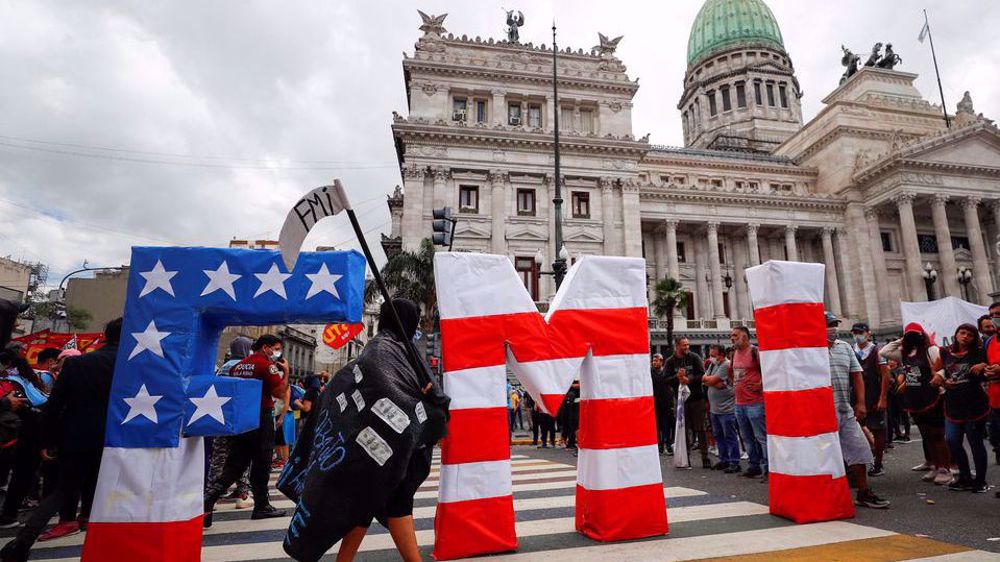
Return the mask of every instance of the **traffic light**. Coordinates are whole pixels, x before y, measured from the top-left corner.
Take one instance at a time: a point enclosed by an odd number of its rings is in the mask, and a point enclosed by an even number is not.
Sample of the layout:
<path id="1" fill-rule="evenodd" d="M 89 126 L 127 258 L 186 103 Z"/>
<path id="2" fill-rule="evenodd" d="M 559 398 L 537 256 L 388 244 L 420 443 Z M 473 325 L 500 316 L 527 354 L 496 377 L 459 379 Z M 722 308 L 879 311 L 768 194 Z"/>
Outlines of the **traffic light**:
<path id="1" fill-rule="evenodd" d="M 427 333 L 427 339 L 426 352 L 428 356 L 440 356 L 440 335 L 437 333 Z"/>
<path id="2" fill-rule="evenodd" d="M 433 231 L 432 238 L 433 244 L 437 246 L 447 246 L 450 252 L 452 246 L 455 220 L 452 216 L 452 211 L 450 207 L 433 209 L 432 214 L 433 218 L 432 227 Z"/>

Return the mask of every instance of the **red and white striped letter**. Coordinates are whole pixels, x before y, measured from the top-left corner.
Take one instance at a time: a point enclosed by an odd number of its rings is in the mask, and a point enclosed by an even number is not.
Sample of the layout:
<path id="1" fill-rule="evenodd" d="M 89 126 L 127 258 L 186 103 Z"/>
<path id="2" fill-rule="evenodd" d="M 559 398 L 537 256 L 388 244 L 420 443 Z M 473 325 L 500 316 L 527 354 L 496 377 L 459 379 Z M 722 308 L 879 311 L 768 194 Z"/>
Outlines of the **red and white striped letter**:
<path id="1" fill-rule="evenodd" d="M 443 445 L 440 494 L 435 523 L 435 559 L 444 560 L 516 549 L 507 413 L 506 374 L 508 365 L 543 409 L 554 416 L 578 372 L 581 388 L 576 529 L 595 540 L 610 541 L 652 536 L 667 533 L 666 509 L 657 447 L 649 362 L 648 313 L 644 259 L 587 256 L 570 270 L 544 318 L 538 311 L 507 256 L 441 252 L 435 256 L 435 276 L 441 320 L 445 390 L 452 398 L 449 434 Z"/>
<path id="2" fill-rule="evenodd" d="M 801 523 L 823 521 L 854 517 L 855 511 L 846 478 L 832 393 L 823 299 L 824 281 L 824 266 L 819 264 L 779 261 L 771 261 L 745 271 L 754 308 L 764 391 L 768 448 L 770 513 Z"/>

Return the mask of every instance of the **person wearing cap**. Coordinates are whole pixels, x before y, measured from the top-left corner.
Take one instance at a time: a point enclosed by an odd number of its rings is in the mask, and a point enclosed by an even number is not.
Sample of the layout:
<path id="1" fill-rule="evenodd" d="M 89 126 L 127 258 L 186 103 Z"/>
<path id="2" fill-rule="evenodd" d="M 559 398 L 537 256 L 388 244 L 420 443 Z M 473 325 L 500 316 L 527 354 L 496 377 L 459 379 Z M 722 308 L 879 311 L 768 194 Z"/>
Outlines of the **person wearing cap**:
<path id="1" fill-rule="evenodd" d="M 854 341 L 853 349 L 862 367 L 867 415 L 864 421 L 865 427 L 872 433 L 874 440 L 873 453 L 875 462 L 867 475 L 876 477 L 884 474 L 883 457 L 887 439 L 887 427 L 886 412 L 888 404 L 888 391 L 890 380 L 886 359 L 879 355 L 877 346 L 871 340 L 871 333 L 867 324 L 859 322 L 852 326 L 851 331 Z"/>
<path id="2" fill-rule="evenodd" d="M 947 485 L 953 480 L 950 468 L 950 456 L 944 437 L 945 422 L 941 387 L 942 375 L 936 372 L 935 365 L 940 365 L 940 348 L 932 342 L 919 323 L 911 322 L 905 326 L 903 338 L 887 343 L 880 352 L 883 357 L 900 361 L 901 372 L 896 381 L 897 389 L 903 393 L 903 407 L 912 417 L 919 429 L 924 444 L 928 470 L 922 480 L 940 485 Z"/>
<path id="3" fill-rule="evenodd" d="M 838 434 L 844 461 L 854 475 L 857 488 L 856 505 L 873 508 L 884 509 L 889 507 L 890 502 L 876 495 L 867 484 L 867 467 L 874 459 L 872 452 L 862 430 L 860 423 L 864 421 L 867 415 L 863 369 L 853 348 L 845 342 L 838 339 L 838 327 L 841 322 L 833 313 L 826 312 L 827 336 L 832 389 L 838 424 Z M 852 388 L 854 396 L 853 407 L 851 398 Z"/>

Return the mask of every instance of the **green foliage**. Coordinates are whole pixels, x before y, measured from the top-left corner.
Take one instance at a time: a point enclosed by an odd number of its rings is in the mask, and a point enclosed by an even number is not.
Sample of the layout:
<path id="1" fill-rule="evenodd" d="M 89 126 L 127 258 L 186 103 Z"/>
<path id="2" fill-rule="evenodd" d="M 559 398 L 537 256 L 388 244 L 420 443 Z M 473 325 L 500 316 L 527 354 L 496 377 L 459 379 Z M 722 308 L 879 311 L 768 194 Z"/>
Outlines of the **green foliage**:
<path id="1" fill-rule="evenodd" d="M 654 314 L 666 322 L 667 339 L 673 345 L 673 319 L 675 310 L 687 308 L 687 294 L 679 280 L 667 277 L 658 282 L 654 288 L 654 298 L 652 304 Z"/>
<path id="2" fill-rule="evenodd" d="M 416 302 L 423 309 L 422 330 L 426 333 L 432 331 L 437 319 L 437 303 L 434 279 L 433 260 L 435 249 L 432 242 L 428 237 L 421 241 L 419 249 L 415 251 L 402 251 L 387 262 L 380 271 L 389 293 L 395 298 L 405 298 Z M 380 294 L 375 282 L 368 282 L 365 291 L 365 301 L 369 303 L 377 301 Z"/>
<path id="3" fill-rule="evenodd" d="M 81 331 L 85 329 L 93 319 L 93 315 L 88 311 L 83 309 L 68 307 L 66 310 L 66 321 L 70 329 L 74 331 Z"/>

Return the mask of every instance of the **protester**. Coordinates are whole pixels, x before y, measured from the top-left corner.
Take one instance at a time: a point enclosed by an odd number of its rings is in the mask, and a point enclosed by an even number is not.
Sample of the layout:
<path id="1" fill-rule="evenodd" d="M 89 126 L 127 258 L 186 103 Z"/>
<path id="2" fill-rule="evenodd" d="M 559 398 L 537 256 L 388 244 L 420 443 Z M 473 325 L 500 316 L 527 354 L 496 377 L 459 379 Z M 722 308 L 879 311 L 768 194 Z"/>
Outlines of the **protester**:
<path id="1" fill-rule="evenodd" d="M 767 471 L 767 438 L 762 378 L 758 348 L 750 344 L 750 330 L 745 326 L 738 326 L 732 330 L 731 337 L 734 349 L 731 365 L 733 372 L 736 405 L 735 409 L 739 430 L 748 454 L 748 469 L 741 474 L 746 477 L 759 477 Z"/>
<path id="2" fill-rule="evenodd" d="M 540 418 L 539 413 L 535 405 L 535 401 L 528 392 L 524 396 L 525 406 L 529 413 L 529 422 L 531 427 L 532 437 L 532 445 L 537 447 L 538 443 L 540 429 L 539 424 Z"/>
<path id="3" fill-rule="evenodd" d="M 656 422 L 658 451 L 662 456 L 669 451 L 672 455 L 672 446 L 670 440 L 670 427 L 674 424 L 673 411 L 673 396 L 667 382 L 663 356 L 659 353 L 652 355 L 650 374 L 651 374 L 654 403 L 654 411 Z"/>
<path id="4" fill-rule="evenodd" d="M 274 399 L 273 411 L 275 428 L 274 432 L 275 438 L 274 454 L 271 466 L 273 470 L 281 470 L 288 458 L 290 442 L 288 434 L 286 430 L 290 427 L 294 433 L 294 414 L 291 414 L 291 383 L 285 385 L 283 396 Z M 282 357 L 274 362 L 282 371 L 281 378 L 287 382 L 289 373 L 287 364 Z M 288 414 L 292 415 L 292 425 L 286 425 Z"/>
<path id="5" fill-rule="evenodd" d="M 206 439 L 207 455 L 211 460 L 206 479 L 206 490 L 217 482 L 222 475 L 222 471 L 230 452 L 235 436 L 219 436 L 212 438 Z M 222 365 L 217 372 L 217 376 L 229 376 L 231 368 L 252 354 L 253 340 L 246 336 L 241 335 L 234 338 L 230 343 L 229 360 Z M 246 509 L 253 506 L 253 501 L 250 497 L 249 469 L 247 469 L 236 482 L 234 491 L 226 498 L 235 500 L 235 509 Z"/>
<path id="6" fill-rule="evenodd" d="M 901 443 L 908 443 L 911 441 L 910 436 L 910 423 L 909 416 L 903 409 L 902 393 L 895 382 L 900 374 L 901 368 L 898 361 L 890 359 L 887 363 L 890 379 L 888 413 L 891 437 L 893 441 Z"/>
<path id="7" fill-rule="evenodd" d="M 995 455 L 995 462 L 1000 466 L 1000 343 L 996 336 L 997 328 L 1000 324 L 1000 302 L 995 302 L 989 306 L 989 314 L 994 332 L 986 341 L 984 346 L 987 366 L 985 370 L 985 375 L 988 382 L 987 389 L 989 400 L 990 412 L 988 426 L 990 443 Z M 996 497 L 1000 497 L 999 491 Z"/>
<path id="8" fill-rule="evenodd" d="M 29 551 L 52 516 L 70 502 L 76 510 L 75 499 L 79 494 L 81 503 L 78 521 L 59 522 L 57 535 L 64 536 L 75 533 L 87 522 L 93 501 L 104 443 L 106 419 L 113 373 L 121 334 L 122 320 L 119 318 L 108 323 L 104 333 L 105 343 L 99 350 L 67 360 L 42 411 L 43 445 L 42 455 L 47 459 L 58 459 L 58 476 L 53 492 L 45 497 L 28 518 L 16 537 L 0 550 L 0 559 L 4 562 L 22 562 L 28 559 Z"/>
<path id="9" fill-rule="evenodd" d="M 887 438 L 886 427 L 887 427 L 886 410 L 888 406 L 888 390 L 890 383 L 887 360 L 879 355 L 878 346 L 872 343 L 870 329 L 866 323 L 855 323 L 851 330 L 854 341 L 853 349 L 862 367 L 865 396 L 866 415 L 864 419 L 864 426 L 873 436 L 873 447 L 874 463 L 867 475 L 875 477 L 884 475 L 883 461 Z"/>
<path id="10" fill-rule="evenodd" d="M 579 427 L 579 418 L 580 384 L 578 380 L 574 380 L 564 399 L 564 401 L 561 411 L 564 415 L 563 434 L 563 438 L 565 442 L 566 448 L 575 452 L 577 448 L 577 431 Z"/>
<path id="11" fill-rule="evenodd" d="M 262 390 L 259 428 L 232 438 L 229 454 L 219 478 L 208 486 L 205 493 L 204 507 L 205 513 L 203 522 L 206 529 L 212 525 L 212 514 L 215 504 L 229 486 L 233 484 L 249 466 L 250 472 L 250 482 L 254 498 L 253 520 L 285 516 L 285 511 L 272 507 L 269 500 L 268 483 L 275 439 L 273 410 L 275 398 L 282 398 L 285 394 L 286 381 L 282 375 L 282 370 L 273 362 L 280 358 L 282 346 L 281 339 L 271 334 L 265 334 L 257 338 L 252 347 L 253 353 L 233 367 L 230 374 L 237 377 L 262 380 Z"/>
<path id="12" fill-rule="evenodd" d="M 541 439 L 541 444 L 538 448 L 549 448 L 550 444 L 553 449 L 556 445 L 556 430 L 554 417 L 549 414 L 542 411 L 539 404 L 535 403 L 534 409 L 538 416 Z"/>
<path id="13" fill-rule="evenodd" d="M 978 318 L 977 322 L 977 326 L 984 342 L 989 338 L 993 336 L 997 333 L 997 329 L 994 325 L 990 315 L 986 314 Z"/>
<path id="14" fill-rule="evenodd" d="M 883 509 L 889 507 L 889 502 L 879 497 L 869 488 L 867 480 L 867 467 L 874 459 L 870 446 L 864 435 L 861 425 L 867 415 L 865 391 L 866 387 L 863 378 L 863 369 L 852 347 L 837 337 L 840 320 L 828 311 L 826 315 L 827 336 L 831 382 L 838 427 L 838 433 L 843 460 L 854 476 L 857 492 L 855 503 L 860 506 Z M 853 387 L 853 408 L 851 397 Z"/>
<path id="15" fill-rule="evenodd" d="M 931 383 L 936 375 L 934 366 L 940 364 L 940 349 L 932 343 L 920 324 L 910 323 L 905 326 L 903 338 L 887 343 L 880 353 L 888 359 L 895 359 L 901 363 L 902 371 L 896 382 L 903 395 L 904 410 L 912 416 L 920 431 L 926 450 L 929 471 L 922 479 L 940 485 L 950 484 L 952 477 L 948 450 L 944 437 L 944 414 L 940 387 Z"/>
<path id="16" fill-rule="evenodd" d="M 729 474 L 741 472 L 737 422 L 735 412 L 735 393 L 733 387 L 733 377 L 730 362 L 727 358 L 725 349 L 720 345 L 712 345 L 709 352 L 710 362 L 708 369 L 702 380 L 706 387 L 709 404 L 712 430 L 717 443 L 719 461 L 712 468 Z"/>
<path id="17" fill-rule="evenodd" d="M 957 463 L 960 476 L 949 485 L 951 490 L 984 493 L 990 488 L 986 482 L 988 459 L 984 442 L 986 421 L 989 411 L 988 397 L 983 387 L 985 365 L 979 333 L 974 325 L 966 323 L 956 329 L 952 345 L 942 350 L 939 364 L 934 369 L 943 368 L 943 375 L 935 378 L 935 382 L 944 388 L 945 437 L 953 461 Z M 965 439 L 969 443 L 976 472 L 974 480 L 971 473 L 968 456 L 963 445 Z"/>
<path id="18" fill-rule="evenodd" d="M 301 402 L 300 410 L 307 415 L 312 411 L 313 407 L 317 402 L 322 388 L 322 380 L 318 377 L 311 377 L 307 379 L 305 392 Z"/>
<path id="19" fill-rule="evenodd" d="M 22 349 L 12 350 L 8 349 L 0 356 L 0 360 L 6 371 L 6 376 L 0 383 L 1 393 L 5 395 L 9 393 L 27 398 L 28 405 L 16 411 L 20 421 L 16 442 L 13 446 L 13 469 L 0 515 L 0 528 L 12 528 L 20 525 L 17 515 L 24 501 L 37 481 L 36 473 L 40 466 L 42 449 L 41 408 L 48 400 L 40 378 L 24 357 Z"/>
<path id="20" fill-rule="evenodd" d="M 695 439 L 699 448 L 703 468 L 711 468 L 712 465 L 708 455 L 708 447 L 705 430 L 705 416 L 704 391 L 702 383 L 702 378 L 704 374 L 704 360 L 698 355 L 690 351 L 690 344 L 688 339 L 683 337 L 678 339 L 675 345 L 675 352 L 665 361 L 665 369 L 669 378 L 676 377 L 678 383 L 688 387 L 690 394 L 685 402 L 684 413 L 684 427 L 692 433 L 692 438 L 687 439 L 687 454 L 690 458 L 690 451 L 695 445 Z"/>
<path id="21" fill-rule="evenodd" d="M 40 350 L 37 356 L 36 363 L 40 368 L 35 370 L 41 382 L 41 389 L 46 393 L 50 392 L 55 379 L 53 372 L 57 367 L 62 350 L 54 347 L 51 347 Z"/>

